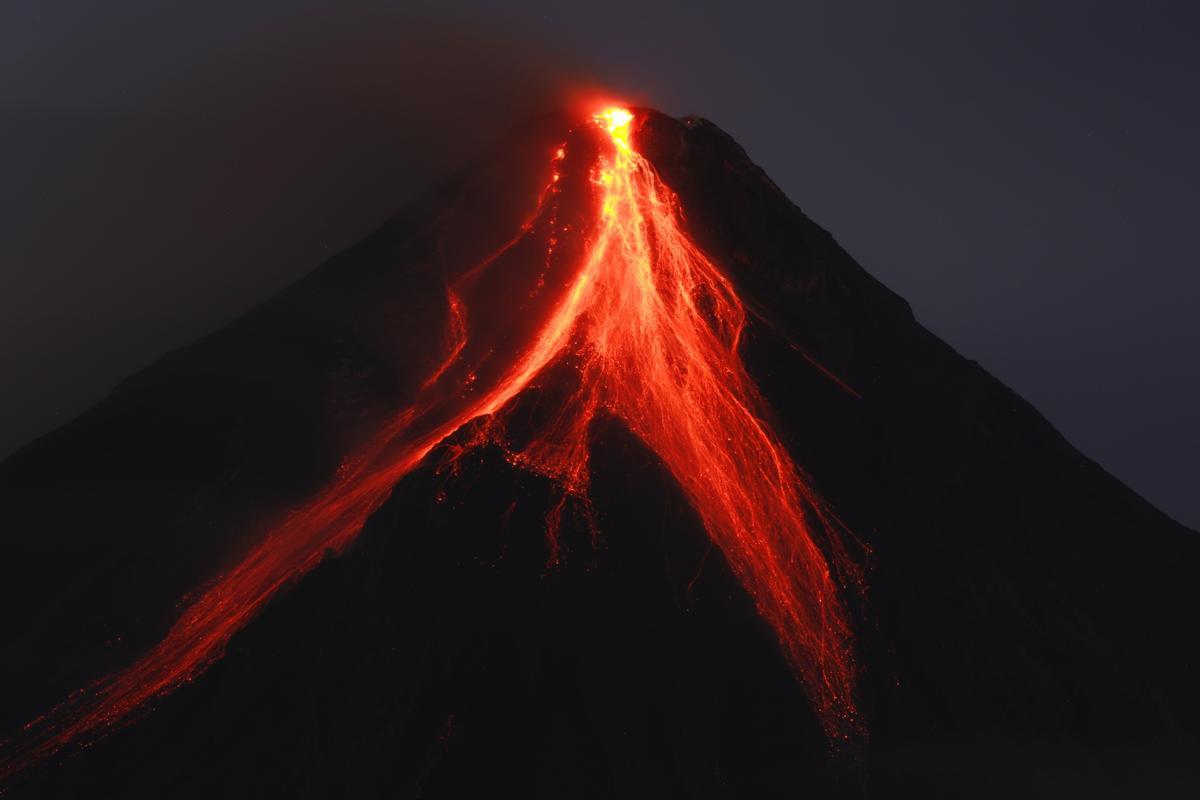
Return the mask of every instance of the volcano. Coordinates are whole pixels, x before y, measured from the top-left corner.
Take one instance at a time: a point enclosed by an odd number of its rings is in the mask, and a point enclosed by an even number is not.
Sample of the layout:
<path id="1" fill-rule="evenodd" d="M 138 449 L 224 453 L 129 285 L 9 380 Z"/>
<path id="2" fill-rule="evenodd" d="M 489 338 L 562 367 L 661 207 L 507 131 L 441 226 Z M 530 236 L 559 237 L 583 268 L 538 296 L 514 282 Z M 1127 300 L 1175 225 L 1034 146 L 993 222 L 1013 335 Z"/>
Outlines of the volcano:
<path id="1" fill-rule="evenodd" d="M 1200 784 L 1197 591 L 1200 541 L 1077 452 L 1027 403 L 917 324 L 907 304 L 867 274 L 712 123 L 617 106 L 530 121 L 472 166 L 254 312 L 121 384 L 101 405 L 0 464 L 6 542 L 0 774 L 11 796 L 778 796 L 1033 795 L 1059 792 L 1191 794 Z"/>

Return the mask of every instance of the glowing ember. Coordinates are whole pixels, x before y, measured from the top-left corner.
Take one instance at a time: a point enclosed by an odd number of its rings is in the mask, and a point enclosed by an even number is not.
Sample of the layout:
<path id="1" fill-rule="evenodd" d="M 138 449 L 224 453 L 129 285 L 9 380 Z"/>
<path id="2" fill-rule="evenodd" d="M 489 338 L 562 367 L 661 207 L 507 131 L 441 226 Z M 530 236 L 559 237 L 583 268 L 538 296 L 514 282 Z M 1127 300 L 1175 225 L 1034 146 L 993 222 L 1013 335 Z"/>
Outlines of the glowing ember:
<path id="1" fill-rule="evenodd" d="M 368 446 L 344 464 L 332 484 L 275 528 L 235 569 L 220 578 L 188 608 L 162 641 L 126 670 L 101 681 L 26 727 L 30 742 L 0 770 L 1 777 L 68 744 L 83 742 L 122 723 L 149 701 L 196 677 L 285 582 L 313 568 L 328 549 L 343 550 L 397 482 L 440 442 L 473 418 L 488 418 L 479 436 L 509 448 L 514 462 L 553 479 L 569 494 L 586 499 L 588 487 L 588 428 L 599 412 L 621 419 L 668 468 L 765 619 L 769 621 L 831 738 L 850 738 L 861 731 L 852 695 L 854 676 L 849 629 L 828 562 L 810 535 L 809 522 L 823 523 L 823 513 L 779 439 L 759 414 L 765 406 L 737 351 L 746 313 L 731 284 L 681 230 L 677 199 L 633 146 L 631 111 L 609 107 L 591 120 L 610 137 L 591 174 L 599 211 L 582 263 L 512 363 L 485 370 L 487 357 L 467 354 L 471 306 L 462 299 L 493 258 L 471 271 L 450 289 L 447 355 L 430 376 L 415 404 L 392 419 Z M 530 442 L 515 450 L 504 434 L 507 406 L 548 366 L 566 357 L 576 366 L 581 380 Z M 551 182 L 534 219 L 557 225 L 546 204 L 560 189 L 559 165 L 567 154 L 558 148 Z M 551 254 L 565 226 L 547 238 Z"/>

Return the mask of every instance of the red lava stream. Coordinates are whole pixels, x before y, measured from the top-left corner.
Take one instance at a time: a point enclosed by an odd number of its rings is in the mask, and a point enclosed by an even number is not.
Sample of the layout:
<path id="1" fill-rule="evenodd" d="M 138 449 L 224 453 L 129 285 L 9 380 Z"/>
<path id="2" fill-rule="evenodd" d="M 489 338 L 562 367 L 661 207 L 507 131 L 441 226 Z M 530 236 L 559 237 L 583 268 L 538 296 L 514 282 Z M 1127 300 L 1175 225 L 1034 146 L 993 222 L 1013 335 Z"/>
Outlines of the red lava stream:
<path id="1" fill-rule="evenodd" d="M 140 708 L 200 674 L 282 585 L 318 565 L 327 550 L 344 550 L 397 483 L 437 445 L 469 421 L 482 419 L 481 435 L 509 448 L 513 463 L 551 478 L 570 494 L 585 499 L 588 488 L 588 427 L 600 411 L 617 417 L 658 456 L 680 487 L 763 617 L 773 626 L 782 648 L 831 740 L 853 739 L 863 733 L 853 694 L 855 674 L 850 627 L 828 559 L 845 559 L 840 548 L 823 555 L 809 527 L 830 522 L 782 443 L 760 414 L 766 406 L 737 352 L 746 312 L 731 283 L 682 231 L 677 198 L 633 146 L 630 111 L 610 107 L 589 120 L 609 135 L 590 174 L 598 218 L 572 280 L 517 359 L 463 408 L 447 412 L 425 391 L 340 469 L 330 485 L 275 527 L 237 566 L 219 578 L 185 610 L 164 638 L 125 670 L 96 682 L 25 727 L 26 744 L 4 758 L 0 779 L 69 745 L 82 745 L 128 720 Z M 509 405 L 546 367 L 570 356 L 580 379 L 530 441 L 516 451 L 503 438 L 504 417 Z M 425 384 L 432 388 L 460 355 L 469 335 L 469 311 L 450 289 L 450 353 Z"/>

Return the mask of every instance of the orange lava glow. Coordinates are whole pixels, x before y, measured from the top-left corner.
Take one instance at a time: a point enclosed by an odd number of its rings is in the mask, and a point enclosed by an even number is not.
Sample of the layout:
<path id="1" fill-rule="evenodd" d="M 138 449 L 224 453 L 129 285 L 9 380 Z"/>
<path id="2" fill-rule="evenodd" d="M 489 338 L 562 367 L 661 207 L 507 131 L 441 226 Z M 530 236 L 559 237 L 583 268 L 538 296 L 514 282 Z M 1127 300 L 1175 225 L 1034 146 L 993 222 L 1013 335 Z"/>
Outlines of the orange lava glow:
<path id="1" fill-rule="evenodd" d="M 620 418 L 661 460 L 681 486 L 714 541 L 778 635 L 785 654 L 803 682 L 830 736 L 841 738 L 856 734 L 859 723 L 853 699 L 854 672 L 847 621 L 827 561 L 809 533 L 806 509 L 819 516 L 821 504 L 806 487 L 784 446 L 759 413 L 765 406 L 737 351 L 746 313 L 730 282 L 681 230 L 677 199 L 631 144 L 631 112 L 613 107 L 594 116 L 614 144 L 594 170 L 601 214 L 597 235 L 564 300 L 544 328 L 526 368 L 514 377 L 522 386 L 555 356 L 569 350 L 583 379 L 549 426 L 517 454 L 519 463 L 556 479 L 570 491 L 586 497 L 588 474 L 588 428 L 600 410 Z"/>
<path id="2" fill-rule="evenodd" d="M 0 767 L 0 776 L 73 744 L 83 744 L 123 723 L 146 704 L 194 678 L 223 653 L 227 643 L 285 583 L 315 567 L 327 550 L 344 550 L 395 485 L 437 445 L 472 419 L 483 419 L 480 436 L 508 448 L 513 463 L 553 479 L 571 496 L 587 498 L 590 425 L 602 411 L 621 420 L 662 462 L 681 487 L 713 540 L 768 622 L 832 740 L 851 739 L 863 732 L 852 694 L 855 675 L 850 630 L 828 559 L 844 559 L 840 548 L 823 555 L 809 525 L 829 529 L 829 520 L 777 435 L 764 420 L 765 404 L 738 353 L 746 312 L 731 283 L 682 231 L 677 198 L 634 147 L 632 112 L 614 106 L 595 115 L 590 122 L 609 135 L 591 172 L 596 212 L 582 257 L 545 315 L 508 363 L 487 370 L 483 357 L 472 363 L 470 285 L 494 258 L 476 267 L 450 288 L 446 356 L 431 373 L 413 406 L 397 414 L 362 450 L 347 460 L 328 487 L 278 524 L 242 562 L 217 580 L 188 607 L 163 640 L 125 670 L 98 682 L 26 727 L 28 741 Z M 568 361 L 580 377 L 533 438 L 517 448 L 505 437 L 506 412 L 516 396 L 532 386 L 549 366 Z M 561 147 L 554 155 L 554 172 L 532 224 L 557 225 L 547 208 L 560 188 Z M 567 227 L 547 239 L 552 251 Z"/>

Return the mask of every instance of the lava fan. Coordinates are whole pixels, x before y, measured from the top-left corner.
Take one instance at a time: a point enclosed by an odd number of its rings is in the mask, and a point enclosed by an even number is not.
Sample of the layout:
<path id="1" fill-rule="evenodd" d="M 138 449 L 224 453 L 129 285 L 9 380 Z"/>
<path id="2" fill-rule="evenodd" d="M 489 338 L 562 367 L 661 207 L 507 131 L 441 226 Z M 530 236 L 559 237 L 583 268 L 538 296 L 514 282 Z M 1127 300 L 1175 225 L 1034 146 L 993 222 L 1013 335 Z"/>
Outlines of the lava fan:
<path id="1" fill-rule="evenodd" d="M 609 413 L 627 426 L 665 464 L 765 619 L 769 621 L 831 738 L 846 739 L 862 734 L 854 699 L 854 668 L 850 627 L 834 576 L 855 574 L 843 548 L 830 537 L 832 517 L 804 481 L 781 439 L 766 420 L 766 405 L 737 352 L 747 313 L 728 277 L 683 233 L 677 199 L 636 148 L 633 112 L 613 106 L 594 115 L 587 124 L 604 135 L 587 147 L 591 165 L 571 179 L 587 182 L 591 216 L 573 224 L 561 221 L 568 142 L 553 153 L 550 184 L 526 227 L 505 249 L 456 280 L 448 289 L 447 352 L 413 405 L 397 413 L 363 450 L 350 456 L 330 484 L 307 503 L 290 511 L 239 564 L 208 587 L 188 606 L 163 640 L 126 669 L 102 679 L 26 728 L 33 743 L 13 764 L 22 765 L 121 725 L 144 705 L 194 678 L 223 653 L 227 643 L 285 583 L 312 569 L 328 550 L 345 549 L 394 486 L 444 439 L 473 420 L 486 419 L 474 444 L 490 440 L 507 449 L 514 463 L 552 479 L 565 495 L 587 502 L 589 431 L 598 413 Z M 545 304 L 545 313 L 508 334 L 517 340 L 504 358 L 497 354 L 494 331 L 482 348 L 473 325 L 479 284 L 498 270 L 506 253 L 532 237 L 545 239 L 545 266 L 552 269 L 558 248 L 584 255 L 558 269 L 567 279 Z M 515 397 L 569 364 L 573 385 L 561 393 L 546 423 L 518 445 L 505 432 L 505 422 Z M 835 546 L 823 553 L 812 530 L 818 525 Z M 553 545 L 558 520 L 551 517 L 547 534 Z"/>

